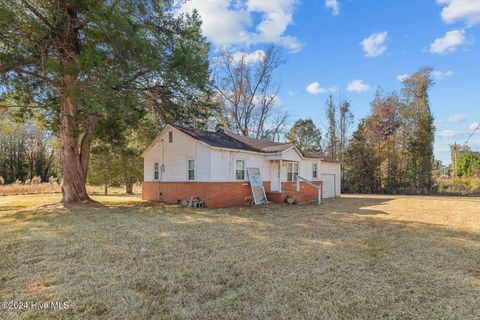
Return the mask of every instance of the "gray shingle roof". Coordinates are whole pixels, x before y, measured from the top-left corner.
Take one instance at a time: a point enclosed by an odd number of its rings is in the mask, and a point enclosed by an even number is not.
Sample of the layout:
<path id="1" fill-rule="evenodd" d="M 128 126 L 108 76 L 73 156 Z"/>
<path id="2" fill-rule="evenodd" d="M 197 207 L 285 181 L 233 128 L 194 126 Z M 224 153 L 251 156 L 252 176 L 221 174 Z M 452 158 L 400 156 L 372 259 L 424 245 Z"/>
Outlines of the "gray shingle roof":
<path id="1" fill-rule="evenodd" d="M 260 139 L 256 139 L 248 137 L 235 134 L 227 134 L 237 140 L 241 141 L 246 144 L 254 148 L 259 150 L 263 150 L 271 148 L 271 149 L 275 151 L 271 151 L 269 152 L 282 151 L 293 145 L 289 144 L 276 142 Z"/>
<path id="2" fill-rule="evenodd" d="M 266 153 L 281 152 L 293 146 L 293 144 L 276 142 L 260 139 L 256 139 L 235 134 L 229 134 L 222 132 L 210 131 L 177 125 L 173 125 L 174 127 L 197 140 L 201 141 L 213 147 L 241 150 Z M 324 159 L 321 153 L 309 151 L 301 151 L 304 157 Z"/>
<path id="3" fill-rule="evenodd" d="M 213 147 L 226 148 L 250 151 L 259 152 L 259 150 L 222 132 L 215 132 L 177 125 L 173 125 L 174 127 L 188 135 Z"/>
<path id="4" fill-rule="evenodd" d="M 293 145 L 291 144 L 281 143 L 258 139 L 251 138 L 234 134 L 229 134 L 221 132 L 210 131 L 177 125 L 173 125 L 174 127 L 190 136 L 211 146 L 216 147 L 233 149 L 267 153 L 270 152 L 279 152 L 287 149 Z"/>

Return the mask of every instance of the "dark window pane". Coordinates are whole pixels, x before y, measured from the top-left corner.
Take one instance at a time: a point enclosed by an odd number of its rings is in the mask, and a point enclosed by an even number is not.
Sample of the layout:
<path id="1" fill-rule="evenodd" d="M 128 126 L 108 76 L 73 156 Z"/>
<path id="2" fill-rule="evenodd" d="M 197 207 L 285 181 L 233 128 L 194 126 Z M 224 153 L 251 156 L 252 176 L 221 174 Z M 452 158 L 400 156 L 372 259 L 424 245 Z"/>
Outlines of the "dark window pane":
<path id="1" fill-rule="evenodd" d="M 236 170 L 236 180 L 244 180 L 245 178 L 245 171 L 243 170 Z"/>

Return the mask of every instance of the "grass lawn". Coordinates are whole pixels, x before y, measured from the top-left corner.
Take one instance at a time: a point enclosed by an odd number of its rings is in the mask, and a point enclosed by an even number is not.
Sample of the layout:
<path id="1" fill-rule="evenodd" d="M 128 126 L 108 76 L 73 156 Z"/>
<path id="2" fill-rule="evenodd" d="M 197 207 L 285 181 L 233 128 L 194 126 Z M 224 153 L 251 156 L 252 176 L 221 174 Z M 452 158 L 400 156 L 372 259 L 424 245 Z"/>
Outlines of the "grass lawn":
<path id="1" fill-rule="evenodd" d="M 277 205 L 249 208 L 221 209 L 189 209 L 162 206 L 126 196 L 95 197 L 102 205 L 64 207 L 58 203 L 60 194 L 0 197 L 0 301 L 21 301 L 34 302 L 69 301 L 69 308 L 65 310 L 47 310 L 0 311 L 0 319 L 20 318 L 43 319 L 85 318 L 148 319 L 312 319 L 480 319 L 480 198 L 468 198 L 385 196 L 347 196 L 327 201 L 321 206 L 295 207 Z"/>

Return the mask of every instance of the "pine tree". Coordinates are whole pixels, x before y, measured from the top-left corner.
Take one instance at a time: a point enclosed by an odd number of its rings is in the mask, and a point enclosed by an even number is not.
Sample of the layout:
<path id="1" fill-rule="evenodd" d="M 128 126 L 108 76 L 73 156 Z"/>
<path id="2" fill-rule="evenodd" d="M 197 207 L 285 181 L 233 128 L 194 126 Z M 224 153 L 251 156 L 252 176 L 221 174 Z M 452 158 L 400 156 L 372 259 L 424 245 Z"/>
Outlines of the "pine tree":
<path id="1" fill-rule="evenodd" d="M 327 100 L 326 105 L 326 115 L 328 122 L 328 126 L 326 134 L 326 152 L 327 156 L 331 159 L 338 159 L 338 138 L 337 125 L 336 106 L 334 102 L 333 97 L 330 95 Z"/>

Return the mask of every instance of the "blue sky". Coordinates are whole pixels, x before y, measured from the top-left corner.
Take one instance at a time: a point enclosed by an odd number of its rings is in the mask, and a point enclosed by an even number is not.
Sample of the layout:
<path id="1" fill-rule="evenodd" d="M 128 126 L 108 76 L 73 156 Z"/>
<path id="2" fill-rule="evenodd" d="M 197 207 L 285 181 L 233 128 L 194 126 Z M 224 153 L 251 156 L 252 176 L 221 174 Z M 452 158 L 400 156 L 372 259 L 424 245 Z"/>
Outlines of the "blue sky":
<path id="1" fill-rule="evenodd" d="M 272 42 L 283 47 L 287 62 L 277 73 L 281 86 L 279 97 L 281 106 L 291 114 L 291 123 L 299 118 L 310 117 L 323 129 L 325 100 L 330 93 L 336 98 L 345 98 L 351 102 L 356 121 L 368 115 L 372 98 L 377 85 L 386 91 L 401 89 L 401 83 L 398 78 L 411 73 L 424 66 L 434 67 L 435 84 L 430 92 L 431 104 L 437 130 L 435 140 L 435 156 L 446 164 L 450 162 L 449 145 L 456 141 L 463 144 L 476 124 L 480 121 L 480 0 L 412 0 L 392 1 L 370 0 L 314 0 L 306 1 L 284 0 L 193 0 L 184 5 L 183 10 L 188 11 L 197 8 L 204 22 L 203 30 L 214 50 L 226 46 L 246 48 L 253 52 Z M 469 145 L 475 150 L 480 150 L 480 129 L 471 139 Z"/>

